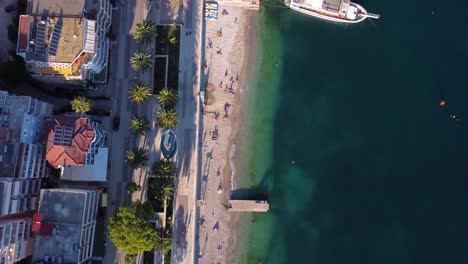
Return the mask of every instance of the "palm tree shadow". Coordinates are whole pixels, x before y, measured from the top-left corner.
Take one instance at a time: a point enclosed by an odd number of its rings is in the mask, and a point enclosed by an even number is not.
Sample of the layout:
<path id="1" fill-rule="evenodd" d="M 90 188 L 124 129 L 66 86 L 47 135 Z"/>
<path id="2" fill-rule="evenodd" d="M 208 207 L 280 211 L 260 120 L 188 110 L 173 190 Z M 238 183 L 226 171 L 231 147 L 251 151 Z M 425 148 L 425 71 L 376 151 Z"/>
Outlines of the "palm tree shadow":
<path id="1" fill-rule="evenodd" d="M 186 240 L 187 228 L 186 223 L 187 213 L 182 206 L 179 206 L 176 213 L 175 220 L 176 222 L 177 220 L 177 230 L 173 230 L 173 237 L 175 238 L 174 245 L 175 243 L 175 248 L 173 248 L 172 253 L 172 259 L 173 257 L 177 264 L 181 262 L 185 259 L 184 258 L 187 253 L 187 238 Z"/>

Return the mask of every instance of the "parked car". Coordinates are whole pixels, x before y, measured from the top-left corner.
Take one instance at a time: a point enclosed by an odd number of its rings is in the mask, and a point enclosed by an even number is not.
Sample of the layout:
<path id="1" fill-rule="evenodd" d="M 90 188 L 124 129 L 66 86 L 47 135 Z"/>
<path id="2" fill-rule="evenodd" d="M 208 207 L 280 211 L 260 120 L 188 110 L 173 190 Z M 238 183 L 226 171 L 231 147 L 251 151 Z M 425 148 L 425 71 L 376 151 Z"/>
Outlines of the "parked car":
<path id="1" fill-rule="evenodd" d="M 120 118 L 119 116 L 115 116 L 113 119 L 113 130 L 116 131 L 119 129 L 120 123 Z"/>
<path id="2" fill-rule="evenodd" d="M 17 7 L 18 8 L 16 4 L 10 4 L 6 6 L 5 5 L 4 11 L 5 9 L 5 12 L 9 13 L 15 11 L 17 11 Z"/>

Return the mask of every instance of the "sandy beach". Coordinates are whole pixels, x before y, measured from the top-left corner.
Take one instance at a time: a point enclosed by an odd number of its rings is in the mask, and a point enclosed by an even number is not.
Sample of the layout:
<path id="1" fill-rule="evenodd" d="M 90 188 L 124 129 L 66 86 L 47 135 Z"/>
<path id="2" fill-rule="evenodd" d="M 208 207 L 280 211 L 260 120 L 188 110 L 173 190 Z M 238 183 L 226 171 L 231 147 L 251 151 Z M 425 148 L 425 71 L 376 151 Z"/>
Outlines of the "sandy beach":
<path id="1" fill-rule="evenodd" d="M 200 217 L 197 221 L 200 226 L 198 240 L 200 250 L 199 255 L 199 263 L 236 263 L 234 257 L 237 246 L 238 215 L 234 215 L 228 212 L 227 207 L 233 183 L 239 175 L 235 174 L 235 155 L 236 129 L 240 126 L 244 99 L 247 87 L 249 67 L 248 59 L 253 51 L 249 49 L 249 43 L 254 42 L 257 11 L 249 10 L 239 7 L 233 7 L 220 5 L 218 20 L 206 21 L 205 48 L 205 66 L 201 84 L 206 87 L 207 95 L 206 106 L 204 110 L 202 140 L 202 168 L 200 190 L 200 199 L 205 202 L 200 208 Z M 228 15 L 222 15 L 223 8 L 227 11 Z"/>

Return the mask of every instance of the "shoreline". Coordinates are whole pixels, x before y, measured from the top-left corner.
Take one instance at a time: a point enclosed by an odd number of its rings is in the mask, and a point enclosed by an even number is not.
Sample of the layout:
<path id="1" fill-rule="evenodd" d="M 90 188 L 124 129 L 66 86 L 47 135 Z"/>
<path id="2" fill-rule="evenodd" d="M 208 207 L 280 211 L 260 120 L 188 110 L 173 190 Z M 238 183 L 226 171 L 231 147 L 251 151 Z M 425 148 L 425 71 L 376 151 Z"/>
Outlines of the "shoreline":
<path id="1" fill-rule="evenodd" d="M 200 207 L 200 219 L 196 219 L 200 227 L 198 241 L 200 250 L 199 255 L 199 260 L 217 263 L 235 263 L 235 256 L 239 248 L 238 243 L 241 229 L 240 228 L 239 215 L 228 212 L 227 207 L 232 187 L 240 180 L 236 172 L 242 171 L 236 146 L 240 143 L 239 132 L 240 128 L 239 124 L 247 118 L 246 111 L 252 63 L 251 58 L 255 50 L 249 48 L 256 38 L 258 11 L 247 10 L 243 8 L 219 5 L 219 10 L 228 9 L 229 15 L 219 16 L 217 21 L 207 21 L 205 39 L 205 65 L 204 78 L 201 84 L 206 86 L 207 103 L 203 115 L 202 169 L 200 193 L 204 205 Z"/>
<path id="2" fill-rule="evenodd" d="M 255 65 L 255 59 L 257 47 L 257 36 L 259 11 L 244 10 L 244 14 L 246 18 L 246 25 L 244 25 L 244 53 L 242 69 L 241 71 L 244 78 L 240 89 L 238 103 L 242 110 L 237 112 L 237 121 L 238 125 L 231 132 L 228 148 L 230 152 L 234 146 L 235 152 L 232 158 L 235 172 L 231 180 L 231 184 L 232 188 L 243 186 L 244 178 L 239 176 L 239 172 L 242 173 L 245 171 L 245 153 L 247 141 L 245 137 L 246 133 L 239 124 L 244 124 L 248 121 L 249 94 L 253 92 L 251 86 L 254 73 L 253 72 Z M 230 238 L 232 245 L 227 255 L 227 263 L 239 263 L 237 258 L 242 249 L 240 243 L 242 239 L 244 223 L 240 213 L 231 213 L 230 230 L 231 231 Z M 232 173 L 232 169 L 230 165 L 226 169 L 227 172 Z"/>

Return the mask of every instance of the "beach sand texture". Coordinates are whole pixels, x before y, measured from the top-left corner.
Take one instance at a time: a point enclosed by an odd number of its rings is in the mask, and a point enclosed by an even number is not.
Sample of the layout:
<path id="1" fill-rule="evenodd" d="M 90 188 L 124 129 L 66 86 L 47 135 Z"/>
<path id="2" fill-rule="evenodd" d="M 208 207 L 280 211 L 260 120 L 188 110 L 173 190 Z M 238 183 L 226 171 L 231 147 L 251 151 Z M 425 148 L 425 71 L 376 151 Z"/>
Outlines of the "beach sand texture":
<path id="1" fill-rule="evenodd" d="M 201 85 L 206 88 L 207 100 L 203 118 L 201 183 L 200 184 L 200 198 L 204 203 L 200 208 L 200 218 L 196 221 L 200 226 L 197 240 L 199 244 L 199 263 L 232 263 L 228 256 L 233 256 L 235 246 L 237 219 L 232 218 L 227 208 L 234 168 L 231 168 L 235 147 L 233 143 L 236 133 L 235 129 L 240 125 L 239 112 L 242 108 L 243 96 L 246 86 L 244 63 L 249 52 L 246 47 L 252 37 L 249 31 L 251 27 L 251 20 L 256 11 L 249 11 L 239 7 L 229 7 L 220 5 L 218 21 L 206 21 L 205 48 L 205 66 Z M 222 15 L 223 8 L 228 11 L 229 15 Z"/>

